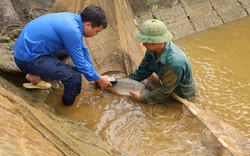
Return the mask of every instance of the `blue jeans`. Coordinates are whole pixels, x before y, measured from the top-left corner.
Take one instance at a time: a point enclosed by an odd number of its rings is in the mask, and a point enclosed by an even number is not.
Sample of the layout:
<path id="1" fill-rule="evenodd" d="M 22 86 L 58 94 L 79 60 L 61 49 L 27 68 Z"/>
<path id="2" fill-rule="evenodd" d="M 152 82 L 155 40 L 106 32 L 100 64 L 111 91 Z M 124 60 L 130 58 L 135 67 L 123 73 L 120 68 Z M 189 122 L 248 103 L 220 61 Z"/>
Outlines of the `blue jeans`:
<path id="1" fill-rule="evenodd" d="M 62 97 L 63 104 L 67 105 L 71 105 L 74 103 L 75 99 L 80 93 L 82 84 L 82 80 L 81 73 L 73 66 L 62 62 L 64 59 L 68 57 L 68 54 L 66 50 L 61 50 L 52 55 L 46 55 L 40 56 L 40 57 L 28 62 L 24 61 L 21 61 L 16 58 L 15 59 L 16 64 L 19 68 L 22 71 L 29 74 L 35 75 L 54 80 L 59 80 L 63 83 L 64 87 L 64 93 Z"/>

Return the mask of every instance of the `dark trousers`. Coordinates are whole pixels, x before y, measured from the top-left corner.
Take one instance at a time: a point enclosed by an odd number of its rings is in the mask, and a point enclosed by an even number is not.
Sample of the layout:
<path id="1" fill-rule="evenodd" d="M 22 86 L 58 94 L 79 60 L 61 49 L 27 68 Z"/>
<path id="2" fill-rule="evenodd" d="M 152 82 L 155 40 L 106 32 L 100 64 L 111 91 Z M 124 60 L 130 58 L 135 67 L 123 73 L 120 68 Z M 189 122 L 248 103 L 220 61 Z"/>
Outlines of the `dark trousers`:
<path id="1" fill-rule="evenodd" d="M 62 62 L 64 59 L 68 57 L 68 54 L 66 50 L 61 50 L 52 55 L 46 55 L 40 56 L 40 57 L 28 62 L 24 61 L 21 61 L 16 58 L 15 59 L 16 64 L 19 68 L 21 70 L 26 73 L 39 76 L 50 79 L 55 80 L 59 80 L 63 83 L 64 87 L 64 93 L 62 97 L 62 100 L 65 105 L 70 105 L 74 103 L 76 96 L 80 94 L 81 90 L 82 80 L 81 73 L 73 66 Z"/>

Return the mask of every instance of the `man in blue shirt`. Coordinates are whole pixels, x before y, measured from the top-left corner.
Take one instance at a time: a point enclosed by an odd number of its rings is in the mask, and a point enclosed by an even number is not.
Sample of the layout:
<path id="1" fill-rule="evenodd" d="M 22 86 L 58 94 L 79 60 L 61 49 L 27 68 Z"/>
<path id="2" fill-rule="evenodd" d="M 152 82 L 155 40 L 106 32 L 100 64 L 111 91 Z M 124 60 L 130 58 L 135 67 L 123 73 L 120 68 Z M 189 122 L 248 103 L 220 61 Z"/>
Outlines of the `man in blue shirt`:
<path id="1" fill-rule="evenodd" d="M 83 74 L 88 81 L 96 81 L 100 87 L 113 86 L 108 80 L 108 76 L 102 76 L 95 71 L 88 49 L 85 44 L 82 37 L 93 37 L 107 27 L 107 21 L 105 13 L 102 8 L 92 5 L 87 7 L 79 14 L 75 14 L 68 12 L 46 14 L 31 21 L 24 27 L 14 46 L 14 55 L 16 64 L 23 72 L 27 73 L 26 78 L 30 83 L 24 83 L 23 86 L 30 89 L 47 89 L 51 87 L 50 83 L 42 81 L 41 77 L 56 80 L 61 80 L 64 86 L 64 93 L 62 97 L 63 104 L 70 105 L 74 103 L 76 96 L 80 94 L 82 82 L 81 74 Z M 62 61 L 69 56 L 70 56 L 75 66 L 69 65 Z"/>
<path id="2" fill-rule="evenodd" d="M 161 81 L 161 86 L 158 88 L 146 94 L 141 95 L 131 90 L 130 93 L 134 98 L 136 100 L 148 103 L 164 102 L 172 92 L 181 97 L 190 100 L 194 99 L 196 96 L 196 87 L 195 82 L 193 77 L 190 63 L 187 57 L 184 52 L 171 41 L 172 35 L 167 29 L 166 25 L 161 21 L 154 19 L 147 21 L 143 23 L 138 32 L 134 35 L 134 39 L 139 42 L 143 43 L 143 46 L 146 47 L 146 51 L 145 56 L 139 66 L 129 77 L 135 80 L 141 81 L 147 78 L 153 74 L 151 73 L 156 73 Z"/>

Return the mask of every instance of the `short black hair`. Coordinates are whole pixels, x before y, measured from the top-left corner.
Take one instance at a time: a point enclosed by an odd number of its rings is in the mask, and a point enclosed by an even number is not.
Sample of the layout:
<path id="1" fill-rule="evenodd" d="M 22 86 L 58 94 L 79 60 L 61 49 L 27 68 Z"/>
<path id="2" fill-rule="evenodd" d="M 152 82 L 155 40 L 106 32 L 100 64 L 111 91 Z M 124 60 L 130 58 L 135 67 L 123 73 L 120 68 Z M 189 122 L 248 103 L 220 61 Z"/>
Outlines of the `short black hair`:
<path id="1" fill-rule="evenodd" d="M 107 21 L 105 13 L 103 9 L 99 7 L 94 5 L 89 5 L 91 6 L 86 7 L 81 13 L 82 22 L 90 22 L 93 27 L 99 27 L 101 24 L 105 30 L 106 26 L 107 28 Z"/>

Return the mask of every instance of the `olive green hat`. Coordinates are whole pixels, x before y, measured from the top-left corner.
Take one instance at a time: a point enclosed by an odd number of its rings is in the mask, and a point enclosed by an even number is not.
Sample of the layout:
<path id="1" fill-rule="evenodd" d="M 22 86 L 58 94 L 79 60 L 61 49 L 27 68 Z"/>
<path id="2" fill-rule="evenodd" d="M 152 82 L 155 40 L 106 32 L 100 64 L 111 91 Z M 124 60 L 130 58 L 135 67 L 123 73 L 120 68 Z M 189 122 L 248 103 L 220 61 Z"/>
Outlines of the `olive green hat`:
<path id="1" fill-rule="evenodd" d="M 139 31 L 135 33 L 134 38 L 137 41 L 143 43 L 164 43 L 169 41 L 173 38 L 172 34 L 168 31 L 166 25 L 161 21 L 156 19 L 152 19 L 144 22 L 139 29 Z"/>

